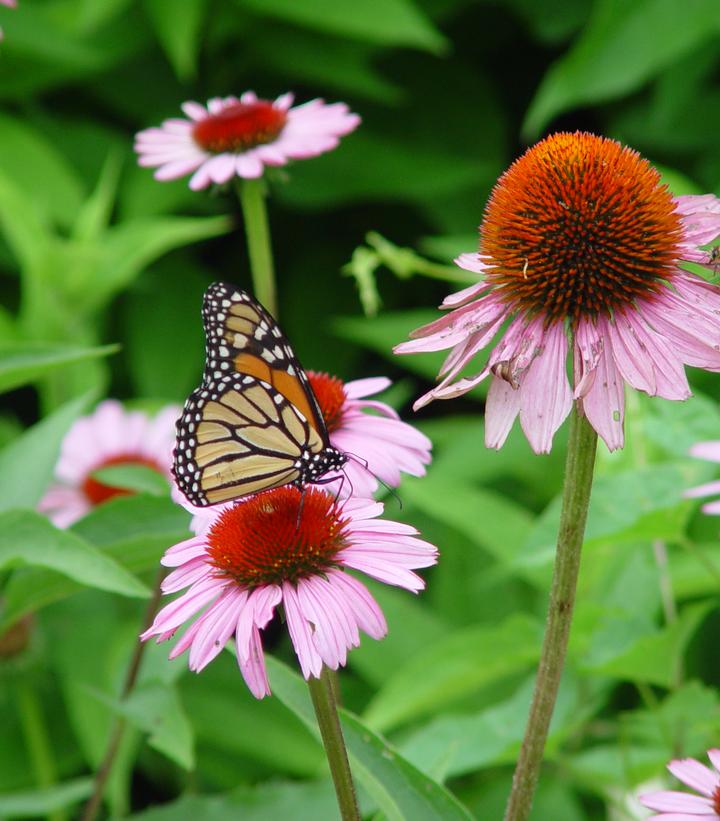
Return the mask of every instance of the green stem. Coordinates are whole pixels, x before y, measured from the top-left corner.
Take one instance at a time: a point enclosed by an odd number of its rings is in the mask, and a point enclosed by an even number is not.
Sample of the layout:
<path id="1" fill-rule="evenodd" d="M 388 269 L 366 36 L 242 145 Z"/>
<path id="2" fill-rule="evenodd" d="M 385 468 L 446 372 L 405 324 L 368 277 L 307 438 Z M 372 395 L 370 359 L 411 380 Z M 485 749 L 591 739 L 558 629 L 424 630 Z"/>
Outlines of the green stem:
<path id="1" fill-rule="evenodd" d="M 359 821 L 360 817 L 354 786 L 337 709 L 332 677 L 327 668 L 323 667 L 320 679 L 310 678 L 308 684 L 322 738 L 335 787 L 339 808 L 343 821 Z"/>
<path id="2" fill-rule="evenodd" d="M 244 179 L 240 185 L 240 198 L 244 221 L 251 270 L 255 295 L 259 302 L 276 318 L 278 309 L 274 269 L 266 204 L 266 184 L 263 178 L 256 179 Z"/>
<path id="3" fill-rule="evenodd" d="M 21 725 L 36 782 L 41 787 L 49 787 L 57 783 L 57 774 L 39 699 L 35 690 L 26 677 L 16 684 L 16 695 Z M 66 821 L 67 817 L 64 811 L 58 809 L 47 816 L 52 821 Z"/>
<path id="4" fill-rule="evenodd" d="M 83 810 L 81 821 L 94 821 L 101 805 L 106 785 L 112 771 L 116 756 L 126 728 L 126 722 L 124 718 L 117 718 L 114 723 L 105 753 L 95 775 L 93 791 Z M 121 694 L 121 699 L 127 698 L 134 688 L 138 677 L 142 660 L 147 643 L 137 639 L 126 675 Z M 142 633 L 150 626 L 158 609 L 162 593 L 161 588 L 162 581 L 165 575 L 165 571 L 163 567 L 158 574 L 152 596 L 149 602 L 144 616 Z"/>
<path id="5" fill-rule="evenodd" d="M 528 722 L 513 779 L 512 787 L 505 814 L 505 821 L 524 821 L 529 817 L 534 793 L 542 763 L 544 750 L 566 654 L 580 564 L 581 550 L 590 498 L 597 441 L 597 434 L 575 406 L 571 416 L 561 513 L 556 553 L 545 632 Z"/>

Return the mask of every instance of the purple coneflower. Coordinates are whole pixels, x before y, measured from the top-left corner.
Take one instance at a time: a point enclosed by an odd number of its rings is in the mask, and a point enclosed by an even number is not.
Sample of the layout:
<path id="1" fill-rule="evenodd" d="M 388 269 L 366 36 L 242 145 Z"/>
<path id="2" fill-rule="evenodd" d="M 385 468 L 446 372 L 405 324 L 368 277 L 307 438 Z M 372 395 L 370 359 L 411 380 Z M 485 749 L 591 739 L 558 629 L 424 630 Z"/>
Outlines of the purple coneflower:
<path id="1" fill-rule="evenodd" d="M 657 791 L 641 795 L 639 801 L 650 809 L 659 810 L 661 814 L 650 816 L 659 821 L 677 821 L 720 820 L 720 749 L 710 749 L 707 754 L 714 770 L 691 758 L 671 761 L 667 768 L 677 779 L 702 794 L 698 795 L 676 791 Z"/>
<path id="2" fill-rule="evenodd" d="M 199 519 L 200 530 L 197 535 L 168 549 L 161 563 L 174 569 L 163 582 L 163 593 L 186 592 L 161 610 L 142 638 L 158 637 L 158 641 L 170 639 L 182 624 L 195 617 L 170 654 L 171 659 L 189 649 L 189 669 L 200 671 L 221 652 L 230 637 L 235 636 L 238 665 L 250 690 L 258 699 L 270 693 L 260 635 L 280 605 L 305 679 L 319 677 L 323 664 L 332 669 L 345 664 L 348 649 L 358 645 L 360 630 L 379 640 L 387 631 L 384 615 L 366 587 L 345 569 L 360 571 L 380 581 L 418 592 L 425 584 L 412 570 L 436 563 L 437 548 L 417 537 L 417 530 L 405 524 L 377 519 L 384 509 L 381 503 L 355 497 L 341 502 L 323 489 L 284 487 L 266 491 L 234 503 L 214 507 L 213 516 Z"/>
<path id="3" fill-rule="evenodd" d="M 232 96 L 210 99 L 206 107 L 196 102 L 187 102 L 181 107 L 189 119 L 168 119 L 158 128 L 150 128 L 137 133 L 135 145 L 140 165 L 157 168 L 155 179 L 166 181 L 193 174 L 188 185 L 194 190 L 206 189 L 211 183 L 222 184 L 236 176 L 248 179 L 262 177 L 266 166 L 283 166 L 292 160 L 313 157 L 333 149 L 339 144 L 339 138 L 354 130 L 360 122 L 359 116 L 351 112 L 345 103 L 326 104 L 322 99 L 316 99 L 292 108 L 294 96 L 288 92 L 272 102 L 258 98 L 254 92 L 248 91 L 239 98 Z"/>
<path id="4" fill-rule="evenodd" d="M 64 438 L 55 472 L 58 483 L 51 486 L 39 503 L 38 509 L 45 514 L 59 527 L 67 527 L 82 517 L 94 507 L 116 496 L 130 494 L 129 490 L 104 484 L 92 475 L 101 468 L 124 464 L 135 464 L 152 468 L 171 480 L 170 470 L 175 436 L 175 422 L 181 410 L 175 406 L 166 407 L 153 417 L 141 411 L 128 411 L 116 400 L 106 400 L 99 404 L 93 414 L 77 420 Z"/>
<path id="5" fill-rule="evenodd" d="M 486 445 L 501 448 L 516 417 L 535 452 L 549 452 L 554 434 L 577 398 L 588 421 L 612 451 L 623 446 L 624 384 L 667 399 L 682 400 L 690 395 L 684 364 L 720 371 L 720 289 L 679 266 L 686 261 L 712 267 L 711 253 L 700 248 L 720 235 L 720 200 L 713 195 L 673 197 L 657 171 L 636 152 L 612 140 L 585 133 L 558 133 L 543 140 L 514 162 L 495 185 L 480 228 L 480 252 L 459 256 L 457 265 L 480 274 L 480 282 L 448 297 L 442 305 L 452 312 L 413 333 L 413 340 L 396 347 L 398 353 L 453 349 L 441 369 L 442 382 L 415 403 L 418 408 L 432 400 L 459 396 L 490 377 L 486 408 Z M 486 362 L 476 375 L 460 377 L 465 366 L 500 335 Z M 567 377 L 569 351 L 574 359 L 573 387 Z"/>

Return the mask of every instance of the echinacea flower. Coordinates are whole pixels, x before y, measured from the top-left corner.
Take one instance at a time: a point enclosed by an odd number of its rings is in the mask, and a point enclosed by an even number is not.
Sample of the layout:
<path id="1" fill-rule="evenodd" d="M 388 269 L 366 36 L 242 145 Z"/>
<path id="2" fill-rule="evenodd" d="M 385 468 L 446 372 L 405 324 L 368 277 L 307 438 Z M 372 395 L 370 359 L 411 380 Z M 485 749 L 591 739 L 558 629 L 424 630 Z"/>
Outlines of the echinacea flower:
<path id="1" fill-rule="evenodd" d="M 90 511 L 93 507 L 119 495 L 128 495 L 127 489 L 106 485 L 92 475 L 101 468 L 124 464 L 134 464 L 149 467 L 171 479 L 170 471 L 175 435 L 175 421 L 179 414 L 179 407 L 169 405 L 153 417 L 141 411 L 128 411 L 116 400 L 107 400 L 100 403 L 92 414 L 77 420 L 64 438 L 55 472 L 58 483 L 51 486 L 39 503 L 38 509 L 45 514 L 59 527 L 67 527 Z"/>
<path id="2" fill-rule="evenodd" d="M 690 455 L 713 462 L 720 462 L 720 441 L 708 441 L 706 442 L 697 443 L 690 448 Z M 720 480 L 715 480 L 687 490 L 683 495 L 687 498 L 698 498 L 720 493 Z M 701 507 L 702 511 L 709 515 L 720 515 L 720 499 L 706 503 Z"/>
<path id="3" fill-rule="evenodd" d="M 701 819 L 720 821 L 720 749 L 709 749 L 707 754 L 714 770 L 691 758 L 671 761 L 667 768 L 677 779 L 702 794 L 698 795 L 677 791 L 658 791 L 640 795 L 640 801 L 650 809 L 659 810 L 661 814 L 650 816 L 661 821 L 697 821 Z"/>
<path id="4" fill-rule="evenodd" d="M 137 134 L 135 145 L 141 167 L 156 167 L 155 178 L 163 181 L 172 180 L 193 173 L 189 183 L 191 189 L 198 190 L 208 187 L 211 183 L 222 184 L 236 176 L 249 179 L 261 177 L 266 166 L 284 166 L 291 160 L 310 158 L 334 149 L 339 144 L 339 138 L 353 131 L 360 122 L 359 116 L 351 112 L 345 103 L 327 104 L 319 98 L 292 108 L 294 96 L 287 92 L 272 102 L 258 98 L 254 92 L 248 91 L 239 98 L 232 96 L 210 99 L 206 107 L 196 102 L 187 102 L 181 107 L 189 119 L 176 118 L 164 121 L 161 127 L 147 129 Z"/>
<path id="5" fill-rule="evenodd" d="M 171 638 L 182 624 L 195 617 L 169 655 L 171 659 L 189 649 L 189 668 L 198 672 L 214 659 L 234 634 L 238 664 L 249 689 L 258 699 L 270 694 L 260 633 L 270 622 L 280 604 L 304 678 L 319 677 L 323 665 L 335 670 L 346 662 L 347 650 L 360 644 L 359 630 L 378 640 L 388 631 L 383 613 L 365 586 L 345 569 L 358 570 L 378 580 L 416 592 L 424 588 L 423 580 L 412 571 L 436 563 L 437 549 L 416 537 L 417 530 L 405 524 L 377 519 L 384 507 L 378 502 L 354 497 L 341 502 L 323 489 L 286 487 L 271 489 L 231 504 L 215 506 L 213 517 L 202 520 L 203 526 L 197 535 L 168 549 L 161 563 L 175 569 L 163 580 L 163 593 L 185 592 L 159 612 L 150 628 L 142 636 L 143 641 L 155 635 L 161 641 Z"/>
<path id="6" fill-rule="evenodd" d="M 343 383 L 339 378 L 323 373 L 309 371 L 307 375 L 320 407 L 329 435 L 331 445 L 340 451 L 352 455 L 343 470 L 354 495 L 369 496 L 377 489 L 377 478 L 390 487 L 399 486 L 402 472 L 423 477 L 426 465 L 430 462 L 431 441 L 423 434 L 410 425 L 400 420 L 398 415 L 388 404 L 366 398 L 387 389 L 392 382 L 384 377 L 367 378 Z M 366 470 L 355 460 L 368 465 Z"/>
<path id="7" fill-rule="evenodd" d="M 398 354 L 452 348 L 439 373 L 443 381 L 415 403 L 417 408 L 432 400 L 460 396 L 490 376 L 485 414 L 487 447 L 501 448 L 516 417 L 535 452 L 549 452 L 554 434 L 570 411 L 573 399 L 611 451 L 623 446 L 624 384 L 652 395 L 679 401 L 691 395 L 683 365 L 720 371 L 720 288 L 679 266 L 686 261 L 712 267 L 712 254 L 700 248 L 720 235 L 720 200 L 713 195 L 672 197 L 657 171 L 636 152 L 612 140 L 585 133 L 558 133 L 543 140 L 514 162 L 498 181 L 490 197 L 480 229 L 480 254 L 464 254 L 455 262 L 480 276 L 480 282 L 446 298 L 443 304 L 451 313 L 412 333 L 413 340 L 397 346 Z M 461 376 L 466 365 L 501 335 L 477 375 Z M 572 389 L 567 374 L 569 351 L 575 364 Z"/>

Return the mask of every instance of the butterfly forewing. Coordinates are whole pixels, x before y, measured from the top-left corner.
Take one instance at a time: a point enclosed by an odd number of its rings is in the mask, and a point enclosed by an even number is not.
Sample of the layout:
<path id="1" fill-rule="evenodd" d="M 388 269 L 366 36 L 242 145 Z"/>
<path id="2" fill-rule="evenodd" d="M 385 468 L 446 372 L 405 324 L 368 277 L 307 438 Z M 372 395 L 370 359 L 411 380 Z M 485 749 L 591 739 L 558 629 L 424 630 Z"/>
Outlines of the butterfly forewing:
<path id="1" fill-rule="evenodd" d="M 300 484 L 321 480 L 324 474 L 343 465 L 347 458 L 329 445 L 328 434 L 317 402 L 304 372 L 285 337 L 273 319 L 250 295 L 230 285 L 215 282 L 206 292 L 203 305 L 203 317 L 206 335 L 206 363 L 202 385 L 189 396 L 177 426 L 174 471 L 178 486 L 193 504 L 204 506 L 234 499 L 263 490 L 291 483 Z"/>

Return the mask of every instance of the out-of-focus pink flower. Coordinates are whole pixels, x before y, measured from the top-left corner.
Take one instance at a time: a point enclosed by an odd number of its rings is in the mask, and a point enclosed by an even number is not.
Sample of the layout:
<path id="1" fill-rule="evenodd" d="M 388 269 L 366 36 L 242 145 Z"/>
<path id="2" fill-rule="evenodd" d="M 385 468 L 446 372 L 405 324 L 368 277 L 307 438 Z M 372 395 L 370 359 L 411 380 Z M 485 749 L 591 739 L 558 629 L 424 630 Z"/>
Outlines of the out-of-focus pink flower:
<path id="1" fill-rule="evenodd" d="M 410 425 L 400 420 L 398 414 L 386 403 L 364 398 L 387 389 L 392 384 L 389 379 L 382 377 L 368 378 L 344 383 L 338 378 L 327 374 L 310 371 L 308 377 L 321 409 L 333 447 L 351 455 L 343 470 L 354 495 L 369 496 L 377 489 L 378 483 L 375 476 L 388 486 L 398 487 L 403 472 L 416 476 L 425 475 L 425 466 L 430 462 L 432 443 L 426 436 Z M 368 464 L 366 469 L 355 460 Z"/>
<path id="2" fill-rule="evenodd" d="M 280 603 L 304 678 L 319 677 L 323 665 L 335 670 L 346 662 L 347 650 L 360 644 L 360 630 L 379 640 L 388 630 L 381 610 L 365 586 L 345 569 L 360 571 L 383 582 L 418 592 L 425 584 L 413 570 L 436 563 L 437 548 L 417 537 L 417 530 L 405 524 L 377 519 L 384 509 L 381 503 L 354 497 L 341 502 L 323 489 L 285 486 L 213 508 L 214 515 L 199 520 L 201 527 L 197 535 L 168 549 L 161 563 L 174 569 L 163 582 L 163 593 L 185 592 L 160 611 L 142 639 L 158 636 L 158 642 L 171 638 L 182 624 L 194 618 L 170 654 L 171 659 L 189 649 L 189 669 L 200 671 L 221 652 L 230 637 L 235 635 L 237 660 L 249 689 L 258 699 L 270 693 L 260 633 L 268 625 Z"/>
<path id="3" fill-rule="evenodd" d="M 700 793 L 699 795 L 677 791 L 661 791 L 651 792 L 640 796 L 641 803 L 653 810 L 659 810 L 661 814 L 650 816 L 661 821 L 697 821 L 701 819 L 720 821 L 720 749 L 710 749 L 707 754 L 714 770 L 691 758 L 671 761 L 667 769 L 680 781 Z"/>
<path id="4" fill-rule="evenodd" d="M 67 527 L 83 516 L 93 507 L 115 496 L 129 494 L 128 490 L 106 485 L 93 477 L 94 472 L 104 467 L 123 464 L 137 464 L 150 467 L 171 479 L 170 471 L 175 434 L 175 421 L 181 412 L 178 406 L 168 406 L 152 417 L 141 411 L 128 411 L 116 400 L 106 400 L 98 405 L 93 414 L 77 420 L 64 438 L 55 474 L 58 482 L 50 487 L 38 506 L 58 527 Z"/>
<path id="5" fill-rule="evenodd" d="M 185 102 L 182 107 L 189 120 L 180 118 L 166 120 L 159 128 L 150 128 L 137 133 L 135 145 L 140 165 L 157 168 L 155 178 L 163 181 L 176 179 L 192 173 L 189 185 L 192 190 L 206 189 L 211 183 L 222 184 L 236 176 L 249 179 L 262 176 L 266 166 L 284 166 L 291 160 L 310 158 L 334 149 L 339 144 L 339 138 L 353 131 L 360 122 L 360 117 L 350 111 L 345 103 L 326 104 L 321 98 L 292 108 L 294 96 L 288 92 L 272 102 L 260 99 L 250 90 L 238 98 L 233 96 L 209 99 L 206 107 L 196 102 Z"/>
<path id="6" fill-rule="evenodd" d="M 720 441 L 706 441 L 708 442 L 697 443 L 691 447 L 689 452 L 692 456 L 714 462 L 720 462 Z M 715 480 L 685 491 L 684 496 L 687 498 L 694 498 L 720 494 L 720 480 Z M 702 511 L 709 515 L 720 515 L 720 500 L 715 500 L 702 505 Z"/>
<path id="7" fill-rule="evenodd" d="M 480 253 L 461 255 L 456 264 L 479 275 L 479 282 L 446 298 L 442 306 L 453 311 L 412 334 L 413 339 L 396 347 L 398 353 L 452 349 L 441 369 L 442 382 L 416 402 L 416 408 L 434 400 L 459 396 L 489 377 L 485 435 L 488 447 L 501 448 L 516 417 L 535 452 L 549 452 L 555 432 L 569 413 L 574 399 L 611 451 L 623 446 L 624 384 L 652 395 L 680 401 L 691 395 L 683 365 L 720 371 L 720 289 L 679 266 L 686 261 L 712 267 L 710 252 L 700 248 L 720 236 L 720 200 L 713 195 L 672 197 L 657 171 L 636 152 L 611 140 L 584 133 L 552 135 L 528 150 L 502 175 L 491 195 L 480 230 Z M 462 372 L 499 335 L 494 348 L 477 374 L 463 377 Z M 572 388 L 568 378 L 568 353 L 572 354 L 574 372 Z"/>

